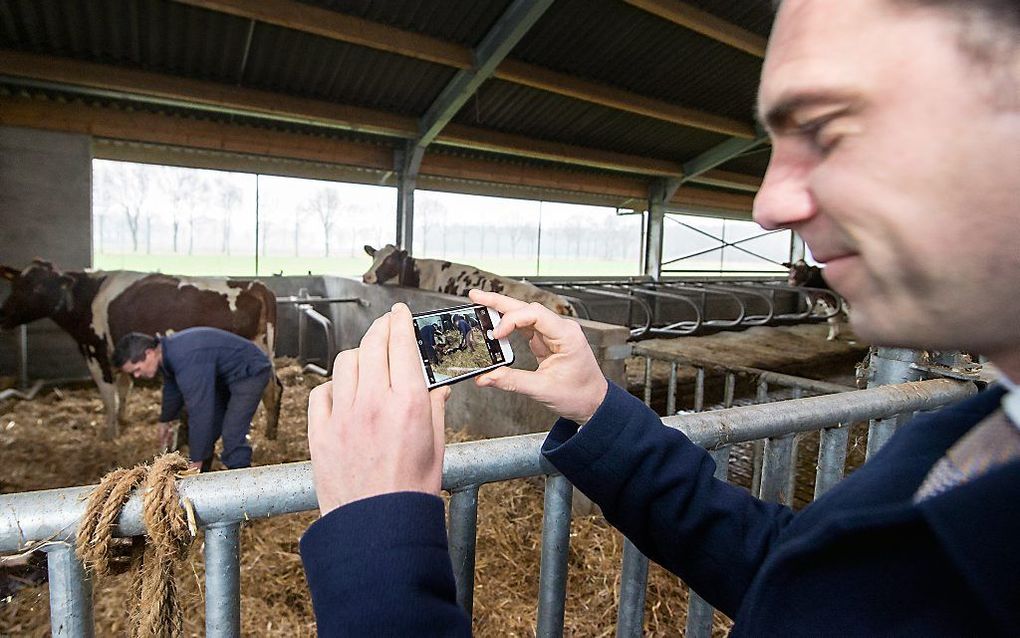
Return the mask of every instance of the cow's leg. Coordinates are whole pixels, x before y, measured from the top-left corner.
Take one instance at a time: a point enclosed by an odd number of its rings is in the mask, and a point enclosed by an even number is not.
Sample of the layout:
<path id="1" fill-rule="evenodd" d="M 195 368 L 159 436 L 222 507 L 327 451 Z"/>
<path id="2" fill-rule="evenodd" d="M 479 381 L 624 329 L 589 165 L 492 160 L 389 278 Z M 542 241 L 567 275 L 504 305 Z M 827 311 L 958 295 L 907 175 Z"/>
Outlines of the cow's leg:
<path id="1" fill-rule="evenodd" d="M 827 341 L 833 341 L 837 339 L 840 333 L 840 324 L 842 323 L 842 319 L 839 315 L 828 318 L 829 332 L 828 331 Z"/>
<path id="2" fill-rule="evenodd" d="M 274 370 L 270 381 L 267 383 L 262 395 L 262 403 L 265 410 L 266 418 L 266 437 L 270 440 L 275 440 L 277 436 L 278 425 L 282 403 L 283 386 Z"/>
<path id="3" fill-rule="evenodd" d="M 87 363 L 90 373 L 97 386 L 105 410 L 106 428 L 101 437 L 107 440 L 115 439 L 119 433 L 118 421 L 119 400 L 116 383 L 104 381 L 102 370 L 97 360 L 89 359 Z"/>
<path id="4" fill-rule="evenodd" d="M 117 420 L 120 425 L 126 422 L 126 409 L 129 396 L 133 386 L 133 380 L 131 376 L 127 374 L 119 373 L 116 376 L 116 390 L 118 401 L 118 405 Z"/>

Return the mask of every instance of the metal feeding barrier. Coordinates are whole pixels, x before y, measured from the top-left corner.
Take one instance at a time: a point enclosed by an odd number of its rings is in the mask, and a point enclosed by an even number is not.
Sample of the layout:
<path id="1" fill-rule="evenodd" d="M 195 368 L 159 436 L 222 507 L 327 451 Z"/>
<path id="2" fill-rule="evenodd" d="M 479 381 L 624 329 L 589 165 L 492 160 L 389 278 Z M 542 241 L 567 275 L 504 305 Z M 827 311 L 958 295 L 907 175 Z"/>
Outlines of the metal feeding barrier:
<path id="1" fill-rule="evenodd" d="M 310 372 L 323 376 L 329 376 L 335 358 L 337 354 L 336 337 L 332 320 L 315 309 L 314 304 L 356 303 L 363 307 L 370 306 L 369 301 L 354 297 L 322 297 L 309 295 L 307 289 L 301 288 L 297 296 L 277 297 L 275 302 L 279 305 L 292 305 L 298 313 L 298 360 L 303 372 Z M 308 335 L 308 325 L 309 321 L 323 329 L 326 345 L 326 356 L 322 360 L 324 367 L 311 362 L 312 358 L 306 358 Z"/>
<path id="2" fill-rule="evenodd" d="M 717 476 L 725 480 L 729 465 L 729 450 L 733 444 L 762 439 L 766 450 L 761 480 L 761 495 L 774 500 L 788 479 L 791 456 L 782 452 L 782 442 L 801 432 L 821 430 L 824 443 L 820 447 L 815 495 L 820 495 L 842 476 L 849 423 L 872 419 L 887 419 L 921 410 L 932 410 L 975 393 L 973 382 L 937 379 L 823 396 L 666 417 L 663 424 L 684 431 L 694 442 L 710 450 L 718 465 Z M 450 552 L 456 581 L 458 602 L 470 614 L 472 609 L 479 486 L 487 483 L 546 475 L 536 633 L 542 637 L 562 636 L 570 536 L 572 486 L 539 453 L 545 433 L 447 445 L 442 487 L 451 493 L 449 520 Z M 317 509 L 310 462 L 303 462 L 209 473 L 179 480 L 180 499 L 190 501 L 205 536 L 205 620 L 207 636 L 240 636 L 240 522 Z M 74 553 L 74 536 L 92 486 L 0 495 L 0 553 L 22 552 L 37 547 L 48 553 L 51 629 L 54 636 L 88 637 L 94 635 L 91 580 Z M 641 636 L 648 561 L 627 541 L 623 555 L 617 636 Z M 114 533 L 123 537 L 144 535 L 140 494 L 135 492 L 124 507 Z M 708 636 L 711 628 L 712 608 L 695 600 L 689 613 L 688 636 Z M 780 382 L 780 377 L 769 377 L 768 383 Z"/>
<path id="3" fill-rule="evenodd" d="M 627 325 L 634 340 L 647 335 L 686 336 L 704 332 L 829 319 L 845 309 L 844 300 L 831 290 L 793 286 L 777 281 L 742 281 L 676 280 L 653 281 L 643 278 L 622 280 L 541 280 L 531 282 L 561 296 L 575 306 L 582 318 L 611 323 Z M 817 307 L 819 298 L 831 302 Z"/>

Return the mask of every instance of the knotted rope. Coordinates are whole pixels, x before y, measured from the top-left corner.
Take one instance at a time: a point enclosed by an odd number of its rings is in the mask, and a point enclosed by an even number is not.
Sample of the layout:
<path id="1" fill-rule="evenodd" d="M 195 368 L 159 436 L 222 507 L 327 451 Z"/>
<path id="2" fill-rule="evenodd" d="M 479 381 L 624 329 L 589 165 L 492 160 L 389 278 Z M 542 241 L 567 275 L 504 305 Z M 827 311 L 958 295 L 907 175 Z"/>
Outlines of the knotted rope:
<path id="1" fill-rule="evenodd" d="M 150 466 L 141 465 L 130 469 L 117 469 L 104 476 L 90 497 L 79 527 L 76 540 L 76 551 L 85 566 L 98 576 L 121 572 L 132 567 L 136 569 L 132 588 L 138 597 L 131 613 L 132 635 L 138 638 L 174 638 L 181 635 L 183 627 L 183 614 L 178 600 L 175 576 L 177 566 L 185 558 L 193 535 L 179 500 L 176 478 L 188 469 L 188 462 L 176 452 L 157 457 Z M 112 535 L 114 525 L 131 492 L 144 482 L 143 518 L 149 539 L 131 539 L 129 557 L 121 557 L 124 542 L 118 544 Z"/>

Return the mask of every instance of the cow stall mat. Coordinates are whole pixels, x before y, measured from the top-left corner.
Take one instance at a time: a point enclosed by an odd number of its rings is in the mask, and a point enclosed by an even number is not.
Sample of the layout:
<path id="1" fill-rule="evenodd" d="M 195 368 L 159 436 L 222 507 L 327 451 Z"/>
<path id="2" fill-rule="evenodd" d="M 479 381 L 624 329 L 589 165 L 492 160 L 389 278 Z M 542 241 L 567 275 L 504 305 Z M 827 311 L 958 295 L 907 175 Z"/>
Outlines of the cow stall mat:
<path id="1" fill-rule="evenodd" d="M 49 389 L 32 402 L 5 402 L 0 408 L 0 492 L 10 492 L 92 484 L 109 470 L 150 460 L 155 452 L 155 425 L 158 420 L 159 387 L 143 383 L 129 399 L 127 424 L 115 444 L 101 441 L 103 422 L 102 404 L 94 388 Z M 541 479 L 529 479 L 487 485 L 480 488 L 474 608 L 474 633 L 479 637 L 533 636 L 535 631 L 543 498 Z M 241 529 L 241 614 L 243 636 L 314 636 L 314 618 L 298 551 L 298 539 L 317 514 L 305 513 L 247 522 Z M 615 631 L 623 538 L 599 516 L 576 517 L 572 524 L 564 634 L 570 636 L 612 636 Z M 251 430 L 256 465 L 308 460 L 305 413 L 308 391 L 323 379 L 304 375 L 292 360 L 278 360 L 277 368 L 285 387 L 278 440 L 266 441 L 261 407 Z M 654 565 L 650 566 L 644 632 L 648 636 L 679 636 L 686 622 L 687 588 L 675 577 Z M 8 601 L 0 600 L 0 636 L 49 636 L 48 587 L 27 582 Z M 94 589 L 96 636 L 128 636 L 126 605 L 131 598 L 130 573 L 99 580 Z M 185 636 L 204 635 L 202 537 L 194 542 L 186 565 L 176 579 L 185 613 Z M 717 612 L 712 635 L 725 636 L 731 622 Z M 461 433 L 447 432 L 449 442 L 469 439 Z"/>

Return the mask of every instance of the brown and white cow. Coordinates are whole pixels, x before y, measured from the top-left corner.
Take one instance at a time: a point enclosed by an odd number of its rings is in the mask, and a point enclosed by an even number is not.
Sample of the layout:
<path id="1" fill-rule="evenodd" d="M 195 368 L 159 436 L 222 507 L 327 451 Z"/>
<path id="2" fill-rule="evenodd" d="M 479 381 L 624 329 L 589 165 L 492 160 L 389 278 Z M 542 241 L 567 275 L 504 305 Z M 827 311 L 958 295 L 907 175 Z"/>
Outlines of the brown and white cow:
<path id="1" fill-rule="evenodd" d="M 228 280 L 221 278 L 195 278 L 129 271 L 61 272 L 49 262 L 37 259 L 22 271 L 6 266 L 0 266 L 0 277 L 11 283 L 11 293 L 0 308 L 0 329 L 9 329 L 47 316 L 74 338 L 98 387 L 106 410 L 107 437 L 116 436 L 132 383 L 131 377 L 112 368 L 112 354 L 117 341 L 128 332 L 162 334 L 196 326 L 209 326 L 227 330 L 251 340 L 272 359 L 275 345 L 276 315 L 275 295 L 261 282 Z M 263 401 L 267 416 L 267 437 L 275 438 L 283 386 L 276 380 L 267 386 Z"/>
<path id="2" fill-rule="evenodd" d="M 822 269 L 816 266 L 809 265 L 803 260 L 799 260 L 793 263 L 782 264 L 789 268 L 788 281 L 789 285 L 822 292 L 807 292 L 809 302 L 812 307 L 812 313 L 826 318 L 829 328 L 827 340 L 832 341 L 838 338 L 842 325 L 848 322 L 848 304 L 837 294 L 830 287 L 823 277 Z"/>
<path id="3" fill-rule="evenodd" d="M 576 316 L 573 307 L 562 297 L 526 282 L 498 275 L 470 266 L 449 261 L 415 258 L 408 255 L 407 251 L 389 244 L 378 250 L 368 245 L 364 246 L 366 253 L 374 258 L 373 264 L 363 276 L 364 283 L 399 285 L 464 297 L 473 288 L 500 293 L 527 302 L 537 302 L 561 315 Z"/>

